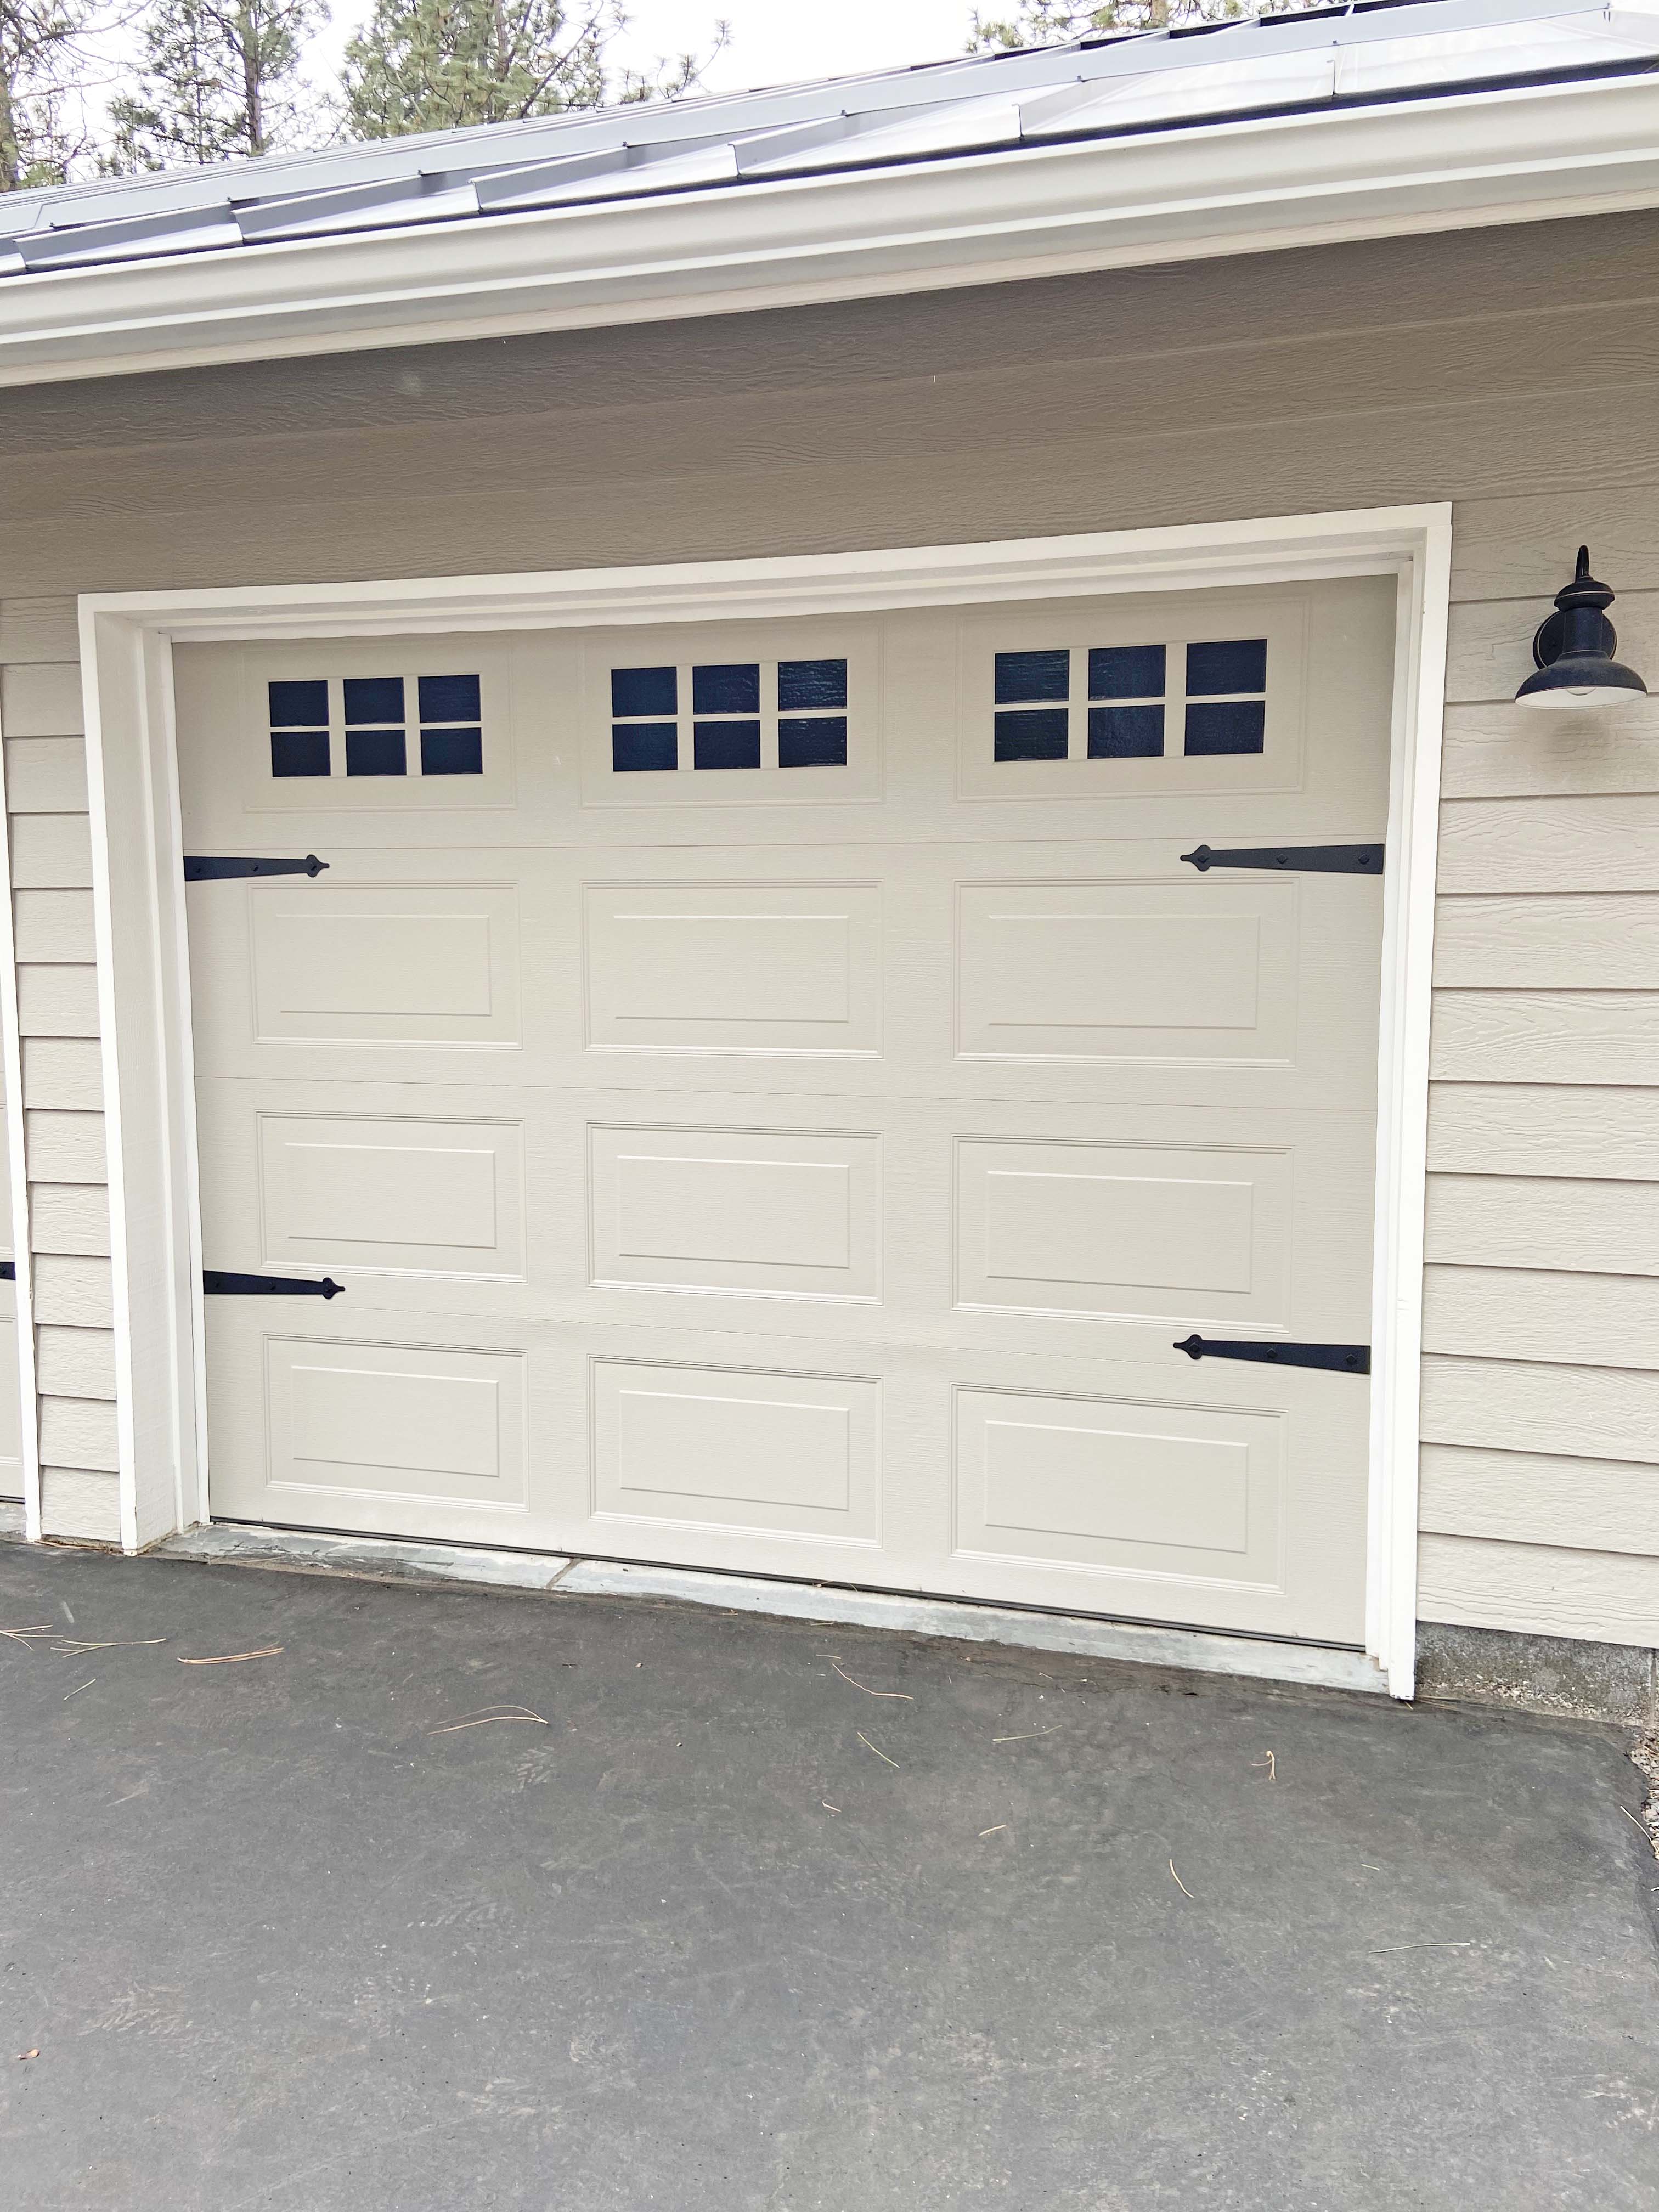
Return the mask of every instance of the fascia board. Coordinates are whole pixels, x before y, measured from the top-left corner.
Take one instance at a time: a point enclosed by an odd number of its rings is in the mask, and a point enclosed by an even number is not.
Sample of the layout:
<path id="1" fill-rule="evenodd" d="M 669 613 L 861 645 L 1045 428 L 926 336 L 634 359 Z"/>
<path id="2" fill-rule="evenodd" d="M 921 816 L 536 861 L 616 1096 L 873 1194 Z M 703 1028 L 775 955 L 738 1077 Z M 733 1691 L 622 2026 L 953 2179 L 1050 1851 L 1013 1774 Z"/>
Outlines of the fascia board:
<path id="1" fill-rule="evenodd" d="M 307 239 L 0 280 L 0 386 L 737 312 L 1383 236 L 1659 206 L 1659 77 L 1641 76 L 1243 122 L 592 205 L 544 210 L 368 234 Z"/>

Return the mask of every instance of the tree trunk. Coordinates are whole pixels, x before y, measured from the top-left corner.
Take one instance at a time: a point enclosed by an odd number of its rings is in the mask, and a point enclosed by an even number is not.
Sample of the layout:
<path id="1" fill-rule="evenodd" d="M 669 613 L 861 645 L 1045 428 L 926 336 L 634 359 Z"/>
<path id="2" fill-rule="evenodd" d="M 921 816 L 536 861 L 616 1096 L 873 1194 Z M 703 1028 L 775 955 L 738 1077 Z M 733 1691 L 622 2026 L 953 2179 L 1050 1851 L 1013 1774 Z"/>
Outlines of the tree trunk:
<path id="1" fill-rule="evenodd" d="M 21 182 L 21 150 L 18 142 L 18 129 L 9 65 L 5 58 L 0 55 L 0 191 L 17 191 Z"/>
<path id="2" fill-rule="evenodd" d="M 266 152 L 258 15 L 257 6 L 243 3 L 237 15 L 237 34 L 243 70 L 248 154 L 256 157 Z"/>

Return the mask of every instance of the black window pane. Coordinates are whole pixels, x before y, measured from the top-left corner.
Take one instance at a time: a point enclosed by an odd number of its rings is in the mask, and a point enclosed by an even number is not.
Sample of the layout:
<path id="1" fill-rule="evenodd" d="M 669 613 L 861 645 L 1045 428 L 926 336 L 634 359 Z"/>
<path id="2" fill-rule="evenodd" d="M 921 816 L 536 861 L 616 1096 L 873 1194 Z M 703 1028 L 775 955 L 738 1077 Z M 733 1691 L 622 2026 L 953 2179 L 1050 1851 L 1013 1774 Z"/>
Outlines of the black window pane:
<path id="1" fill-rule="evenodd" d="M 345 720 L 349 725 L 382 725 L 401 723 L 404 719 L 404 684 L 401 677 L 374 678 L 346 678 L 343 684 Z"/>
<path id="2" fill-rule="evenodd" d="M 844 708 L 848 702 L 848 663 L 843 659 L 781 661 L 778 670 L 778 703 L 780 713 L 821 708 Z"/>
<path id="3" fill-rule="evenodd" d="M 996 703 L 1066 700 L 1069 688 L 1069 651 L 1062 649 L 996 653 L 995 659 L 994 697 Z"/>
<path id="4" fill-rule="evenodd" d="M 758 714 L 760 707 L 760 675 L 758 664 L 728 664 L 693 667 L 693 711 L 701 714 Z"/>
<path id="5" fill-rule="evenodd" d="M 481 720 L 480 678 L 476 675 L 422 676 L 418 680 L 419 714 L 422 720 L 436 722 L 475 723 Z"/>
<path id="6" fill-rule="evenodd" d="M 612 726 L 613 771 L 618 773 L 645 772 L 677 769 L 678 764 L 677 725 L 672 722 Z"/>
<path id="7" fill-rule="evenodd" d="M 1066 708 L 1017 713 L 1004 712 L 994 714 L 994 757 L 997 761 L 1052 760 L 1067 757 L 1068 714 Z"/>
<path id="8" fill-rule="evenodd" d="M 312 731 L 273 731 L 270 740 L 272 775 L 276 777 L 328 776 L 331 768 L 329 732 L 325 729 Z"/>
<path id="9" fill-rule="evenodd" d="M 1091 699 L 1139 698 L 1159 698 L 1165 690 L 1165 647 L 1161 644 L 1091 648 L 1089 654 L 1089 695 Z"/>
<path id="10" fill-rule="evenodd" d="M 1222 694 L 1265 691 L 1266 684 L 1267 642 L 1264 638 L 1220 642 L 1190 643 L 1187 649 L 1187 690 L 1189 696 L 1213 696 Z"/>
<path id="11" fill-rule="evenodd" d="M 269 684 L 270 717 L 272 726 L 297 726 L 325 727 L 329 720 L 328 689 L 326 679 L 271 681 Z"/>
<path id="12" fill-rule="evenodd" d="M 346 738 L 346 763 L 348 776 L 401 776 L 406 773 L 405 735 L 402 730 L 367 730 L 348 729 Z"/>
<path id="13" fill-rule="evenodd" d="M 611 713 L 616 717 L 674 715 L 678 711 L 677 671 L 673 666 L 612 669 L 611 673 Z"/>
<path id="14" fill-rule="evenodd" d="M 760 767 L 761 729 L 758 720 L 695 724 L 694 763 L 696 769 L 752 769 Z"/>
<path id="15" fill-rule="evenodd" d="M 1160 704 L 1114 707 L 1091 707 L 1088 717 L 1088 753 L 1091 759 L 1159 757 L 1164 750 L 1164 709 Z"/>
<path id="16" fill-rule="evenodd" d="M 1185 751 L 1188 755 L 1261 754 L 1264 749 L 1265 725 L 1265 702 L 1259 700 L 1209 703 L 1188 702 L 1186 715 Z"/>
<path id="17" fill-rule="evenodd" d="M 809 720 L 781 720 L 779 725 L 779 766 L 784 768 L 817 765 L 845 766 L 847 759 L 847 720 L 843 717 L 823 716 Z"/>
<path id="18" fill-rule="evenodd" d="M 421 764 L 422 775 L 480 775 L 483 771 L 481 729 L 446 728 L 421 730 Z"/>

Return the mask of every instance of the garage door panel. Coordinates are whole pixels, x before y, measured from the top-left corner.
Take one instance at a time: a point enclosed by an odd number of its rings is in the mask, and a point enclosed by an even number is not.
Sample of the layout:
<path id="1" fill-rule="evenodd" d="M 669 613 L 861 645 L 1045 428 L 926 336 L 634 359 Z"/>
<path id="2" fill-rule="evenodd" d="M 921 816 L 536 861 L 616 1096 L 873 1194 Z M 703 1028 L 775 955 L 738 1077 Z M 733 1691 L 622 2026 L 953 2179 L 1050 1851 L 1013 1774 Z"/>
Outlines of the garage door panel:
<path id="1" fill-rule="evenodd" d="M 605 1522 L 630 1522 L 640 1541 L 648 1523 L 665 1532 L 677 1525 L 743 1529 L 754 1535 L 800 1536 L 873 1547 L 880 1539 L 879 1385 L 873 1378 L 599 1359 L 592 1366 L 594 1539 L 603 1542 Z"/>
<path id="2" fill-rule="evenodd" d="M 274 1494 L 322 1493 L 340 1502 L 381 1496 L 420 1497 L 523 1510 L 527 1488 L 524 1360 L 519 1357 L 436 1346 L 270 1337 L 264 1343 L 270 1429 L 268 1492 Z"/>
<path id="3" fill-rule="evenodd" d="M 214 1510 L 249 1518 L 798 1576 L 1354 1642 L 1362 1632 L 1368 1391 L 1348 1376 L 1183 1358 L 1184 1334 L 1360 1342 L 1368 1332 L 1381 886 L 1361 878 L 1190 868 L 1194 846 L 1364 842 L 1383 829 L 1394 585 L 1384 577 L 1192 594 L 868 615 L 850 624 L 765 621 L 439 641 L 364 640 L 180 648 L 180 787 L 191 852 L 320 854 L 324 876 L 193 884 L 190 912 L 205 1263 L 342 1281 L 333 1301 L 213 1297 L 206 1313 Z M 428 755 L 417 720 L 448 708 Z"/>
<path id="4" fill-rule="evenodd" d="M 1288 1324 L 1291 1223 L 1290 1153 L 1216 1149 L 969 1142 L 958 1146 L 958 1298 L 963 1304 L 1061 1311 L 1121 1319 L 1152 1315 L 1285 1328 Z"/>
<path id="5" fill-rule="evenodd" d="M 881 1279 L 881 1139 L 877 1134 L 599 1126 L 591 1130 L 591 1251 L 594 1282 L 870 1301 L 879 1296 Z"/>
<path id="6" fill-rule="evenodd" d="M 293 1115 L 263 1114 L 258 1117 L 264 1263 L 295 1262 L 343 1270 L 357 1267 L 522 1276 L 525 1265 L 523 1132 L 517 1124 L 362 1115 Z"/>
<path id="7" fill-rule="evenodd" d="M 1196 1404 L 1159 1404 L 971 1390 L 957 1392 L 957 1550 L 984 1559 L 1005 1555 L 1070 1566 L 1247 1583 L 1266 1595 L 1282 1588 L 1280 1542 L 1286 1442 L 1283 1414 L 1246 1413 Z"/>
<path id="8" fill-rule="evenodd" d="M 588 1041 L 593 1049 L 737 1054 L 876 1054 L 881 1043 L 880 890 L 875 883 L 802 886 L 732 880 L 720 884 L 591 886 L 586 898 L 586 989 Z"/>
<path id="9" fill-rule="evenodd" d="M 1066 1059 L 1289 1061 L 1294 1056 L 1296 891 L 1289 884 L 1239 887 L 1216 897 L 1201 878 L 1190 884 L 1149 885 L 1120 882 L 967 884 L 961 887 L 958 908 L 959 1051 L 966 1056 L 1038 1056 Z"/>
<path id="10" fill-rule="evenodd" d="M 517 1045 L 521 1040 L 517 902 L 512 885 L 454 887 L 412 883 L 383 887 L 308 884 L 303 891 L 261 885 L 251 896 L 256 1039 Z"/>

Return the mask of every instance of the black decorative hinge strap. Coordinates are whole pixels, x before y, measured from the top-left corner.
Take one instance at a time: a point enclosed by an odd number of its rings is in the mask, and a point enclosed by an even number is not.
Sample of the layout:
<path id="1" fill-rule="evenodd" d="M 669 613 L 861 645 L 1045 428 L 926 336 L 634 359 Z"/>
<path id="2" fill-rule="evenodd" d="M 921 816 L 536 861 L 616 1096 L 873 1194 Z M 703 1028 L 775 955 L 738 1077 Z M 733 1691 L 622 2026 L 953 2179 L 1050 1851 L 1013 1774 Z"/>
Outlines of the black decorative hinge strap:
<path id="1" fill-rule="evenodd" d="M 1195 1334 L 1172 1346 L 1195 1360 L 1210 1358 L 1330 1370 L 1361 1374 L 1370 1372 L 1370 1346 L 1363 1345 L 1291 1343 L 1265 1340 L 1206 1340 Z"/>
<path id="2" fill-rule="evenodd" d="M 1204 873 L 1212 867 L 1382 875 L 1386 847 L 1377 843 L 1366 845 L 1297 846 L 1251 848 L 1216 851 L 1204 844 L 1179 857 Z"/>
<path id="3" fill-rule="evenodd" d="M 234 1273 L 204 1269 L 203 1280 L 205 1295 L 246 1296 L 319 1296 L 327 1299 L 341 1292 L 345 1287 L 326 1278 L 318 1280 L 277 1276 Z"/>
<path id="4" fill-rule="evenodd" d="M 0 1280 L 15 1282 L 16 1279 L 15 1261 L 0 1261 Z"/>
<path id="5" fill-rule="evenodd" d="M 185 881 L 300 874 L 314 878 L 331 865 L 311 854 L 301 859 L 204 856 L 186 854 L 182 860 Z"/>

